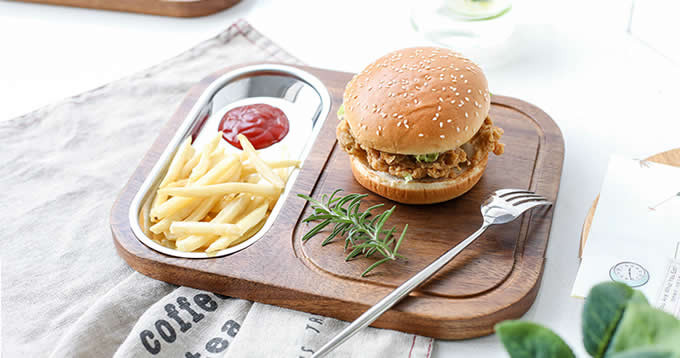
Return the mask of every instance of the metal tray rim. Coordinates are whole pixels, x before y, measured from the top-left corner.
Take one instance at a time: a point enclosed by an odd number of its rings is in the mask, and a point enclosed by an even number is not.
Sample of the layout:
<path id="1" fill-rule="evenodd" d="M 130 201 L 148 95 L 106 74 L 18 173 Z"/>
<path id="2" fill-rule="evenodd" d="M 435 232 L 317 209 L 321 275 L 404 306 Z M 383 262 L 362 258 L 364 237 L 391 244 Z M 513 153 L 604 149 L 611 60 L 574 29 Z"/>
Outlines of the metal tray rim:
<path id="1" fill-rule="evenodd" d="M 131 229 L 138 240 L 148 247 L 158 252 L 175 257 L 204 259 L 221 257 L 235 253 L 244 249 L 255 243 L 265 235 L 273 223 L 290 192 L 320 130 L 328 116 L 332 104 L 330 95 L 326 86 L 315 76 L 301 69 L 281 64 L 258 64 L 241 67 L 222 75 L 212 82 L 200 96 L 156 162 L 136 193 L 131 203 L 128 215 Z M 190 134 L 192 126 L 200 117 L 200 110 L 211 101 L 213 97 L 219 90 L 232 81 L 247 75 L 253 75 L 260 72 L 275 73 L 296 78 L 310 86 L 318 93 L 321 101 L 321 110 L 318 115 L 318 119 L 313 128 L 312 133 L 300 157 L 303 162 L 300 169 L 294 170 L 290 175 L 285 189 L 264 225 L 256 235 L 237 245 L 212 254 L 197 252 L 184 252 L 163 246 L 153 240 L 146 235 L 139 224 L 139 214 L 151 194 L 151 190 L 159 180 L 182 141 Z"/>

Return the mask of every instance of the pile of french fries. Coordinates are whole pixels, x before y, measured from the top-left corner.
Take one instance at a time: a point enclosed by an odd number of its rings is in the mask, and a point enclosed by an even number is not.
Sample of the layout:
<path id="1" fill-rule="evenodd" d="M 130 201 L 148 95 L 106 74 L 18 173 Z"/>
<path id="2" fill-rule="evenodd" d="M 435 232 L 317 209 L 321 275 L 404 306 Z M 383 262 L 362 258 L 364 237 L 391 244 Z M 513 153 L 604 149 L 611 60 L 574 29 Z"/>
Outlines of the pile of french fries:
<path id="1" fill-rule="evenodd" d="M 148 210 L 142 210 L 140 221 L 144 232 L 155 241 L 164 246 L 186 252 L 200 252 L 213 253 L 236 245 L 255 235 L 262 227 L 281 194 L 293 167 L 299 167 L 300 162 L 296 160 L 284 160 L 265 162 L 244 135 L 238 135 L 243 151 L 239 153 L 226 153 L 221 143 L 221 131 L 199 151 L 191 146 L 191 138 L 187 138 L 180 146 L 159 186 Z"/>

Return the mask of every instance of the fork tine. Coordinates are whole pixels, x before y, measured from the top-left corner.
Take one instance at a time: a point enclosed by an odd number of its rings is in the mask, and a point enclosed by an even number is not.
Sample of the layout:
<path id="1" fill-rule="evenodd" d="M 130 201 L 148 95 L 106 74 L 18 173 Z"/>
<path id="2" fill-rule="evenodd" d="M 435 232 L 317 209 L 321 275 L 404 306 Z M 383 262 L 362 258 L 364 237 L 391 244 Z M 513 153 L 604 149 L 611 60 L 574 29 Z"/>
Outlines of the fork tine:
<path id="1" fill-rule="evenodd" d="M 515 208 L 521 212 L 522 213 L 531 209 L 538 206 L 545 206 L 543 205 L 551 206 L 552 202 L 546 200 L 543 200 L 539 201 L 531 201 L 525 202 L 515 206 Z"/>
<path id="2" fill-rule="evenodd" d="M 534 200 L 539 199 L 548 200 L 543 197 L 543 196 L 536 194 L 532 193 L 532 194 L 517 193 L 517 194 L 513 193 L 505 196 L 502 198 L 510 202 L 511 202 L 524 199 L 529 199 Z"/>
<path id="3" fill-rule="evenodd" d="M 502 189 L 494 192 L 494 194 L 500 197 L 504 197 L 508 195 L 515 194 L 536 194 L 533 192 L 522 189 Z"/>

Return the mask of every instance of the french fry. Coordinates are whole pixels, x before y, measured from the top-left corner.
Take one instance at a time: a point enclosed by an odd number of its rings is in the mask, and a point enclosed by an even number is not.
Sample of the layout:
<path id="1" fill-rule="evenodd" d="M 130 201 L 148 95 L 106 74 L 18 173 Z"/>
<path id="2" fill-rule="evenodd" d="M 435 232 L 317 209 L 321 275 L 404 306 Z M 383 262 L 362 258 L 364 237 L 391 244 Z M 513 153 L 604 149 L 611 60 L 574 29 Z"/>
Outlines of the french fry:
<path id="1" fill-rule="evenodd" d="M 240 164 L 237 159 L 237 156 L 228 156 L 219 162 L 194 184 L 197 185 L 207 185 L 215 183 L 230 170 L 236 170 L 240 169 Z M 173 197 L 157 207 L 153 208 L 150 213 L 152 220 L 159 221 L 191 203 L 195 198 L 179 197 Z"/>
<path id="2" fill-rule="evenodd" d="M 216 136 L 214 136 L 212 140 L 205 145 L 201 152 L 201 157 L 198 164 L 194 167 L 189 177 L 190 181 L 194 182 L 204 175 L 209 169 L 211 164 L 213 150 L 214 152 L 222 137 L 222 133 L 218 132 Z"/>
<path id="3" fill-rule="evenodd" d="M 183 187 L 188 183 L 188 179 L 182 179 L 175 181 L 168 184 L 164 187 L 170 187 L 168 188 L 177 187 Z"/>
<path id="4" fill-rule="evenodd" d="M 192 211 L 190 215 L 185 218 L 185 221 L 199 221 L 204 219 L 216 202 L 220 200 L 220 196 L 210 197 L 205 199 Z"/>
<path id="5" fill-rule="evenodd" d="M 237 217 L 246 209 L 251 201 L 249 196 L 242 194 L 240 194 L 237 198 L 232 201 L 212 220 L 211 223 L 227 223 L 234 220 Z M 177 241 L 176 246 L 178 250 L 191 252 L 205 245 L 210 243 L 219 237 L 219 235 L 192 235 Z"/>
<path id="6" fill-rule="evenodd" d="M 230 202 L 234 200 L 236 198 L 237 194 L 229 194 L 231 195 L 226 195 L 221 197 L 218 201 L 211 209 L 209 213 L 210 214 L 214 214 L 216 215 L 211 215 L 214 217 Z"/>
<path id="7" fill-rule="evenodd" d="M 233 200 L 226 204 L 224 208 L 210 221 L 213 223 L 228 223 L 233 221 L 247 208 L 250 201 L 249 196 L 244 194 L 240 194 Z"/>
<path id="8" fill-rule="evenodd" d="M 265 217 L 258 223 L 247 232 L 235 240 L 230 243 L 229 247 L 237 245 L 249 239 L 260 231 L 260 230 L 264 225 L 266 221 L 266 217 Z"/>
<path id="9" fill-rule="evenodd" d="M 243 232 L 242 228 L 237 224 L 226 224 L 206 222 L 175 221 L 170 227 L 170 231 L 172 234 L 183 235 L 212 235 L 216 236 L 235 235 L 241 235 Z"/>
<path id="10" fill-rule="evenodd" d="M 287 168 L 291 167 L 300 168 L 301 161 L 297 160 L 280 160 L 278 161 L 264 161 L 267 166 L 272 169 Z M 256 173 L 257 169 L 255 167 L 251 162 L 243 166 L 243 174 L 246 175 Z"/>
<path id="11" fill-rule="evenodd" d="M 247 193 L 266 196 L 271 196 L 278 197 L 281 191 L 280 188 L 267 184 L 258 184 L 234 182 L 232 183 L 227 183 L 197 186 L 192 186 L 180 188 L 166 188 L 158 190 L 163 194 L 178 197 L 206 197 L 216 195 L 224 195 L 236 193 Z"/>
<path id="12" fill-rule="evenodd" d="M 244 232 L 248 232 L 265 218 L 269 205 L 269 201 L 264 201 L 238 221 L 236 224 Z M 233 245 L 246 235 L 224 235 L 212 243 L 206 250 L 206 252 L 213 252 L 227 248 Z"/>
<path id="13" fill-rule="evenodd" d="M 242 232 L 245 232 L 249 230 L 265 217 L 268 210 L 269 200 L 262 200 L 261 198 L 257 198 L 260 200 L 255 201 L 253 210 L 249 212 L 237 221 L 236 225 L 240 227 Z"/>
<path id="14" fill-rule="evenodd" d="M 169 183 L 175 181 L 178 177 L 184 164 L 193 154 L 194 150 L 191 146 L 191 137 L 187 137 L 183 142 L 177 152 L 173 158 L 166 174 L 160 184 L 160 187 L 163 187 Z"/>
<path id="15" fill-rule="evenodd" d="M 150 231 L 156 234 L 160 234 L 164 232 L 168 232 L 170 226 L 173 221 L 183 220 L 192 213 L 192 211 L 201 203 L 200 199 L 193 202 L 172 213 L 172 215 L 166 217 L 156 223 L 149 228 Z"/>
<path id="16" fill-rule="evenodd" d="M 193 155 L 185 164 L 182 169 L 180 173 L 179 178 L 184 179 L 188 179 L 194 167 L 199 163 L 201 156 L 201 152 L 197 151 L 195 151 Z"/>
<path id="17" fill-rule="evenodd" d="M 284 187 L 284 183 L 278 175 L 274 174 L 272 170 L 257 154 L 253 146 L 244 135 L 240 134 L 239 133 L 238 138 L 244 152 L 247 153 L 248 157 L 252 164 L 264 179 L 268 181 L 277 188 L 281 189 Z"/>
<path id="18" fill-rule="evenodd" d="M 191 146 L 191 137 L 185 139 L 172 159 L 167 171 L 159 186 L 161 188 L 174 181 L 178 178 L 180 172 L 185 162 L 193 154 L 194 150 Z M 162 204 L 168 199 L 167 195 L 156 193 L 152 205 L 152 209 L 157 207 Z"/>

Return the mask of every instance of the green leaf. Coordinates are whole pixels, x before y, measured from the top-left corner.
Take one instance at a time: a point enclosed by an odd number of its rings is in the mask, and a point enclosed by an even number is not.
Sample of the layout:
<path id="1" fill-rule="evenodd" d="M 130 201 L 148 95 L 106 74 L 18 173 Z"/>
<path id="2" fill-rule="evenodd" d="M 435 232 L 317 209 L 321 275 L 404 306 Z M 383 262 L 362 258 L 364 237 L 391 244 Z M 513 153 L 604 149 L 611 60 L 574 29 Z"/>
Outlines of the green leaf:
<path id="1" fill-rule="evenodd" d="M 419 155 L 414 155 L 415 159 L 419 162 L 430 163 L 436 161 L 438 158 L 440 153 L 434 152 L 436 153 L 431 153 Z"/>
<path id="2" fill-rule="evenodd" d="M 635 290 L 622 283 L 612 282 L 605 282 L 597 285 L 593 287 L 587 297 L 582 314 L 582 327 L 583 343 L 586 350 L 592 357 L 599 358 L 603 357 L 606 350 L 627 304 L 633 298 Z M 635 300 L 645 300 L 643 295 L 641 299 L 636 295 Z"/>
<path id="3" fill-rule="evenodd" d="M 569 346 L 556 334 L 549 329 L 537 324 L 524 321 L 505 321 L 496 325 L 495 329 L 511 358 L 576 358 Z"/>
<path id="4" fill-rule="evenodd" d="M 615 333 L 605 356 L 610 357 L 619 352 L 626 352 L 633 349 L 645 348 L 654 349 L 671 352 L 680 355 L 680 321 L 673 316 L 663 311 L 651 306 L 645 302 L 631 300 L 626 306 L 623 316 Z"/>
<path id="5" fill-rule="evenodd" d="M 302 241 L 306 241 L 310 239 L 310 238 L 314 236 L 328 225 L 331 221 L 330 219 L 326 219 L 308 232 L 302 237 Z"/>
<path id="6" fill-rule="evenodd" d="M 386 257 L 376 262 L 367 268 L 361 275 L 363 277 L 364 277 L 376 267 L 385 262 L 390 260 L 391 259 Z"/>
<path id="7" fill-rule="evenodd" d="M 344 107 L 344 102 L 340 107 L 337 112 L 337 115 L 338 119 L 342 119 L 344 116 L 345 112 Z"/>
<path id="8" fill-rule="evenodd" d="M 650 348 L 645 349 L 638 349 L 630 350 L 623 352 L 617 353 L 610 356 L 612 358 L 680 358 L 680 354 L 672 352 L 665 350 Z"/>
<path id="9" fill-rule="evenodd" d="M 413 180 L 413 176 L 409 173 L 404 173 L 406 174 L 403 174 L 404 179 L 406 182 L 407 183 Z"/>

